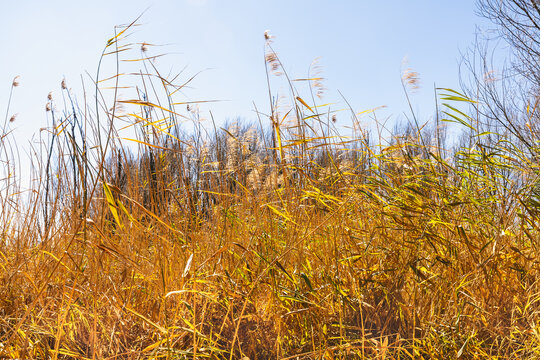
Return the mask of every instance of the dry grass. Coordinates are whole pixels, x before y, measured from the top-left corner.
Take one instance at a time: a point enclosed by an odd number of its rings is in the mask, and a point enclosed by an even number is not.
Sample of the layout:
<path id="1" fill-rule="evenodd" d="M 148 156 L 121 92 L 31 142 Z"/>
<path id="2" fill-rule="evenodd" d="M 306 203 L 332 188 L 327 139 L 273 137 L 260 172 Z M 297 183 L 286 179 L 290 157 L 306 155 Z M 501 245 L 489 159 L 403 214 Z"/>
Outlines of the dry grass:
<path id="1" fill-rule="evenodd" d="M 53 97 L 46 105 L 51 123 L 33 157 L 33 189 L 25 192 L 13 174 L 18 156 L 7 124 L 3 129 L 1 153 L 6 177 L 2 179 L 0 257 L 0 357 L 69 359 L 215 358 L 220 359 L 366 359 L 453 358 L 538 359 L 540 346 L 538 260 L 540 197 L 537 156 L 514 144 L 503 134 L 482 134 L 474 120 L 455 110 L 471 100 L 445 89 L 440 93 L 448 118 L 467 124 L 466 146 L 445 147 L 440 126 L 430 131 L 413 126 L 393 135 L 390 141 L 377 141 L 359 127 L 358 115 L 351 112 L 353 136 L 345 138 L 334 125 L 335 112 L 317 104 L 321 78 L 304 79 L 313 85 L 311 94 L 299 95 L 267 38 L 268 73 L 281 73 L 292 94 L 289 109 L 272 103 L 268 114 L 260 114 L 260 126 L 230 124 L 221 129 L 211 120 L 202 121 L 196 106 L 181 99 L 181 91 L 190 81 L 167 79 L 161 76 L 146 43 L 141 44 L 142 70 L 134 75 L 116 69 L 118 76 L 97 74 L 95 89 L 85 94 L 86 104 L 80 108 L 63 80 L 61 89 L 67 105 L 62 111 Z M 106 44 L 103 60 L 122 65 L 124 29 Z M 118 100 L 125 77 L 134 95 L 130 100 Z M 529 122 L 538 121 L 538 110 L 533 107 Z M 192 121 L 191 132 L 182 131 Z"/>

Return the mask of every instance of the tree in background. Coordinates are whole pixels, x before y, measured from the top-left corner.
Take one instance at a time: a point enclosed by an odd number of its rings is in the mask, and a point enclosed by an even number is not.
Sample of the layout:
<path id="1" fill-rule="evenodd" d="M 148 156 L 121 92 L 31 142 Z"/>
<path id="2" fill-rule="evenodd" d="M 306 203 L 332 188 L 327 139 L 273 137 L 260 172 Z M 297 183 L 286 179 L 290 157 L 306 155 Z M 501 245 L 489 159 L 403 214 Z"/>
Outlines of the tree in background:
<path id="1" fill-rule="evenodd" d="M 469 97 L 477 100 L 475 106 L 476 134 L 486 134 L 481 141 L 486 144 L 492 144 L 503 139 L 510 140 L 525 152 L 530 159 L 537 159 L 540 153 L 538 144 L 540 132 L 539 102 L 540 98 L 540 0 L 477 0 L 477 7 L 479 15 L 489 20 L 496 26 L 494 30 L 496 37 L 480 38 L 470 52 L 463 57 L 463 63 L 467 71 L 463 73 L 469 78 L 462 77 L 464 91 Z M 509 51 L 501 61 L 499 41 L 509 45 Z"/>
<path id="2" fill-rule="evenodd" d="M 488 19 L 498 26 L 498 33 L 512 48 L 515 59 L 513 63 L 513 67 L 516 72 L 528 79 L 537 90 L 540 85 L 540 0 L 479 0 L 478 4 L 479 14 Z"/>

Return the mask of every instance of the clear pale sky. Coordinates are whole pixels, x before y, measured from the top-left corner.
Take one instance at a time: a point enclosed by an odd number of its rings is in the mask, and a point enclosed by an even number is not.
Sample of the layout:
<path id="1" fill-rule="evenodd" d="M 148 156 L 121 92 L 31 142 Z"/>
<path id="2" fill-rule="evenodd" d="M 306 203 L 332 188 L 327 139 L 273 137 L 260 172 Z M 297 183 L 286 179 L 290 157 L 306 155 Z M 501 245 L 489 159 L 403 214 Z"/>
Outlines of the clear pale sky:
<path id="1" fill-rule="evenodd" d="M 112 35 L 114 25 L 129 23 L 147 9 L 140 21 L 144 25 L 136 29 L 131 41 L 168 45 L 152 53 L 169 52 L 170 56 L 158 62 L 163 69 L 180 70 L 187 65 L 186 75 L 209 69 L 201 74 L 187 93 L 190 100 L 220 99 L 229 101 L 202 106 L 202 112 L 211 109 L 219 122 L 239 116 L 254 121 L 253 102 L 263 111 L 269 110 L 263 61 L 264 45 L 263 32 L 268 29 L 275 37 L 273 45 L 289 73 L 298 78 L 306 77 L 310 63 L 319 56 L 327 90 L 325 100 L 344 107 L 337 90 L 342 92 L 355 110 L 359 111 L 383 105 L 388 107 L 380 112 L 381 117 L 401 118 L 408 110 L 400 83 L 400 72 L 403 58 L 407 57 L 412 68 L 420 74 L 421 89 L 411 97 L 415 107 L 422 119 L 428 119 L 434 112 L 433 86 L 458 88 L 458 63 L 461 55 L 474 40 L 477 24 L 486 29 L 486 22 L 475 15 L 475 2 L 471 0 L 437 1 L 427 0 L 393 1 L 328 1 L 180 0 L 174 1 L 140 0 L 46 1 L 2 1 L 0 16 L 0 37 L 2 53 L 0 72 L 0 107 L 3 121 L 12 79 L 19 74 L 21 86 L 15 89 L 10 114 L 19 113 L 14 125 L 18 138 L 24 141 L 46 124 L 45 105 L 48 92 L 60 94 L 60 81 L 65 77 L 69 85 L 80 98 L 80 74 L 87 78 L 86 71 L 94 75 L 103 46 Z"/>

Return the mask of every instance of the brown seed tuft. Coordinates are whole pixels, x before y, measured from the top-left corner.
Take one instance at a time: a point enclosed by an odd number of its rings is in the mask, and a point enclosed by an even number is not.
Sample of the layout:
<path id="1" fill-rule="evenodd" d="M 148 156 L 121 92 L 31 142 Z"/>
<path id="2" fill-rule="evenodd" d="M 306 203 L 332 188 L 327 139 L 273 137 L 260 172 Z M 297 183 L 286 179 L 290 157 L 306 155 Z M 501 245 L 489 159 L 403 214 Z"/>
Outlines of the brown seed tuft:
<path id="1" fill-rule="evenodd" d="M 13 80 L 12 82 L 12 86 L 14 87 L 18 87 L 20 84 L 19 80 L 20 76 L 16 76 Z"/>
<path id="2" fill-rule="evenodd" d="M 415 71 L 413 71 L 411 67 L 406 67 L 408 64 L 408 59 L 406 56 L 402 61 L 402 69 L 404 68 L 406 69 L 402 71 L 402 82 L 403 84 L 408 86 L 414 91 L 418 90 L 420 87 L 420 82 L 419 73 Z"/>
<path id="3" fill-rule="evenodd" d="M 277 70 L 279 69 L 280 65 L 277 55 L 273 52 L 268 52 L 265 56 L 265 60 L 270 67 L 272 71 L 276 75 L 278 75 Z"/>
<path id="4" fill-rule="evenodd" d="M 407 68 L 404 72 L 402 78 L 405 84 L 409 85 L 412 90 L 417 90 L 420 88 L 419 83 L 420 85 L 419 73 L 414 71 L 410 68 Z"/>

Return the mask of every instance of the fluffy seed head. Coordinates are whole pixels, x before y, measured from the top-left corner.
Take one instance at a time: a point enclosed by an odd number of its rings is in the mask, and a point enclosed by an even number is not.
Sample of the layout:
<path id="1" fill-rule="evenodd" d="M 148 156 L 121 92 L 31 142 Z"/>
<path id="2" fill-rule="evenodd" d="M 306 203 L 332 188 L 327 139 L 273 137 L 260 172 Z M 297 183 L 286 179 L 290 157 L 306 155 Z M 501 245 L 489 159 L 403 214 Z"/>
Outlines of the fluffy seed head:
<path id="1" fill-rule="evenodd" d="M 61 83 L 61 87 L 63 90 L 67 89 L 66 82 L 64 78 Z"/>
<path id="2" fill-rule="evenodd" d="M 270 67 L 272 71 L 275 75 L 279 75 L 281 74 L 276 71 L 279 69 L 280 65 L 277 55 L 272 51 L 271 51 L 265 54 L 265 60 L 266 62 Z"/>
<path id="3" fill-rule="evenodd" d="M 14 116 L 13 114 L 9 120 L 9 122 L 13 122 L 15 121 L 18 114 L 14 114 Z"/>
<path id="4" fill-rule="evenodd" d="M 50 102 L 52 99 L 52 92 L 49 92 L 47 96 L 47 98 Z"/>
<path id="5" fill-rule="evenodd" d="M 323 96 L 326 89 L 323 82 L 324 78 L 320 76 L 322 73 L 322 68 L 319 62 L 320 58 L 315 58 L 311 64 L 309 70 L 309 75 L 311 87 L 316 90 L 316 96 L 321 99 Z"/>
<path id="6" fill-rule="evenodd" d="M 49 111 L 51 111 L 51 107 L 50 103 L 47 103 L 46 105 L 46 109 L 47 113 Z"/>
<path id="7" fill-rule="evenodd" d="M 266 62 L 271 64 L 272 63 L 276 61 L 277 61 L 277 56 L 272 52 L 265 54 L 265 58 Z"/>
<path id="8" fill-rule="evenodd" d="M 18 87 L 20 84 L 19 80 L 20 76 L 16 76 L 13 80 L 12 82 L 12 86 L 14 87 Z"/>
<path id="9" fill-rule="evenodd" d="M 409 68 L 404 71 L 402 78 L 405 84 L 409 85 L 412 90 L 416 90 L 419 89 L 420 80 L 419 77 L 419 73 L 414 71 L 410 68 Z"/>
<path id="10" fill-rule="evenodd" d="M 244 133 L 243 138 L 243 142 L 247 144 L 253 144 L 257 142 L 258 138 L 258 136 L 257 131 L 255 127 L 252 126 Z"/>
<path id="11" fill-rule="evenodd" d="M 414 71 L 409 67 L 405 67 L 408 65 L 408 61 L 407 57 L 405 57 L 402 62 L 402 69 L 404 68 L 406 69 L 402 71 L 402 80 L 403 84 L 408 86 L 414 91 L 419 89 L 420 82 L 419 73 Z"/>
<path id="12" fill-rule="evenodd" d="M 494 71 L 492 70 L 488 71 L 484 74 L 484 82 L 489 83 L 495 82 L 496 80 L 496 76 Z"/>

